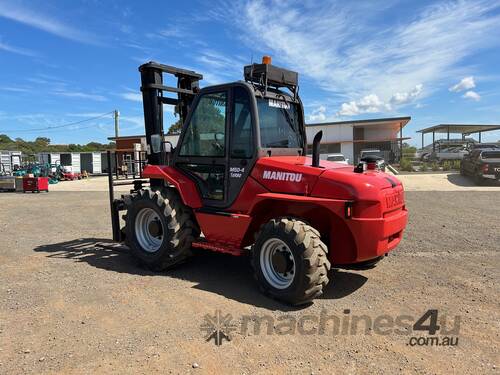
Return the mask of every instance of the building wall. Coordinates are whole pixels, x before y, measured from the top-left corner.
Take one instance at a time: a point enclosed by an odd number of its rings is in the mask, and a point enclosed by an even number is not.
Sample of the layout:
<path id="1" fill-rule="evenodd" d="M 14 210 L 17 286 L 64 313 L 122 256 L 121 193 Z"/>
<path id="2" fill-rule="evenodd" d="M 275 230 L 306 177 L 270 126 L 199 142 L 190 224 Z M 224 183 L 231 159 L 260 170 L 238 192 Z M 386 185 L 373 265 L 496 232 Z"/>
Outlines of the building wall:
<path id="1" fill-rule="evenodd" d="M 371 126 L 368 126 L 364 127 L 364 139 L 368 141 L 372 140 L 373 141 L 384 139 L 389 139 L 396 138 L 399 136 L 397 130 L 396 132 L 390 129 L 386 128 L 379 128 Z"/>
<path id="2" fill-rule="evenodd" d="M 352 125 L 348 124 L 341 124 L 339 125 L 333 125 L 329 126 L 325 125 L 306 126 L 306 132 L 308 144 L 311 144 L 316 133 L 321 130 L 323 131 L 322 143 L 336 143 L 353 140 L 353 129 Z"/>
<path id="3" fill-rule="evenodd" d="M 354 152 L 353 143 L 348 143 L 346 142 L 341 144 L 341 152 L 348 160 L 349 164 L 353 164 L 354 162 Z"/>

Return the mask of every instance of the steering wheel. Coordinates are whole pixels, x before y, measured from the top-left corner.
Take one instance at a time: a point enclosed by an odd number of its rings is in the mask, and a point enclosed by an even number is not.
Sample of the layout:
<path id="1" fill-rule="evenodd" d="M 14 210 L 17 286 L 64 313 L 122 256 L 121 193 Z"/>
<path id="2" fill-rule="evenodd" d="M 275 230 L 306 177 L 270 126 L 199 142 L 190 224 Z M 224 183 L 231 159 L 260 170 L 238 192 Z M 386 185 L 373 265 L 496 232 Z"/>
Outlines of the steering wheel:
<path id="1" fill-rule="evenodd" d="M 223 145 L 220 144 L 217 136 L 220 135 L 221 135 L 221 138 L 224 139 L 225 134 L 220 132 L 215 132 L 214 135 L 214 142 L 212 142 L 212 146 L 218 151 L 223 151 L 224 148 Z"/>

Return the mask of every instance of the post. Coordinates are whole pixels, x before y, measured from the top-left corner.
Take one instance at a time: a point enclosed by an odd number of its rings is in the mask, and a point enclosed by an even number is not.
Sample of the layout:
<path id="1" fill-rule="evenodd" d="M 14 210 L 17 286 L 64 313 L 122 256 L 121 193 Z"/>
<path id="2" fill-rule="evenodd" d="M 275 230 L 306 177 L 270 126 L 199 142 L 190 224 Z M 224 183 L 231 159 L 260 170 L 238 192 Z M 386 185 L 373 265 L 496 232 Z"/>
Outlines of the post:
<path id="1" fill-rule="evenodd" d="M 481 138 L 482 132 L 479 132 L 479 143 L 483 142 L 482 141 Z"/>
<path id="2" fill-rule="evenodd" d="M 114 153 L 115 165 L 115 170 L 117 180 L 119 178 L 118 165 L 118 152 L 116 152 Z"/>
<path id="3" fill-rule="evenodd" d="M 435 152 L 435 133 L 434 129 L 432 133 L 433 137 L 432 136 L 433 143 L 433 152 Z"/>
<path id="4" fill-rule="evenodd" d="M 115 138 L 118 138 L 119 136 L 119 111 L 117 110 L 114 111 L 114 115 L 115 133 Z"/>
<path id="5" fill-rule="evenodd" d="M 108 180 L 109 196 L 111 217 L 112 231 L 112 237 L 114 241 L 120 241 L 119 215 L 114 198 L 114 193 L 113 178 L 111 156 L 111 151 L 108 150 L 107 153 L 108 175 Z"/>
<path id="6" fill-rule="evenodd" d="M 451 127 L 447 126 L 447 139 L 449 142 L 450 138 L 450 128 Z"/>
<path id="7" fill-rule="evenodd" d="M 421 137 L 422 141 L 421 139 L 421 143 L 422 147 L 421 147 L 423 150 L 424 146 L 424 132 L 422 132 Z"/>
<path id="8" fill-rule="evenodd" d="M 400 156 L 399 161 L 400 163 L 403 157 L 403 135 L 402 131 L 403 127 L 401 122 L 400 125 Z"/>

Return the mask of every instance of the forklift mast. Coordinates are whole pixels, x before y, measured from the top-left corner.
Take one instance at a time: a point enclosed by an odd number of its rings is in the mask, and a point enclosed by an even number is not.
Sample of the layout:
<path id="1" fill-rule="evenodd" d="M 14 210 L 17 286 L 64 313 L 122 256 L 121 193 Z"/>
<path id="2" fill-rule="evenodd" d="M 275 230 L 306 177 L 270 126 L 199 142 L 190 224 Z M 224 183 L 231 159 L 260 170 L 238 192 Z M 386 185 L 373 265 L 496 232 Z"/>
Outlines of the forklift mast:
<path id="1" fill-rule="evenodd" d="M 202 75 L 192 71 L 178 68 L 153 62 L 149 62 L 140 66 L 139 70 L 141 74 L 141 88 L 143 99 L 144 118 L 147 149 L 147 160 L 148 164 L 155 165 L 165 164 L 162 149 L 155 149 L 152 146 L 152 138 L 159 138 L 162 145 L 164 136 L 163 127 L 163 104 L 174 105 L 182 123 L 185 121 L 194 98 L 199 91 L 199 81 L 203 79 Z M 163 73 L 171 74 L 177 78 L 177 87 L 165 86 L 163 83 Z M 169 92 L 176 93 L 178 97 L 170 97 L 164 96 L 164 91 Z"/>

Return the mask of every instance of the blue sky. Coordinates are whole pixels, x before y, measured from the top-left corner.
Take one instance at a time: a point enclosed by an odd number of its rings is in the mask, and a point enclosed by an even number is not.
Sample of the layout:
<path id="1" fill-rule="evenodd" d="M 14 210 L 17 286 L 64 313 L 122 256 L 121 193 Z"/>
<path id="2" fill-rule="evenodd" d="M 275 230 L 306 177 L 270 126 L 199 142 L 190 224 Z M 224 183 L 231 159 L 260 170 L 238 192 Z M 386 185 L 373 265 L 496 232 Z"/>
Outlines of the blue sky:
<path id="1" fill-rule="evenodd" d="M 405 136 L 413 136 L 411 143 L 420 144 L 420 138 L 414 130 L 440 123 L 500 123 L 500 3 L 496 1 L 449 1 L 443 2 L 391 0 L 377 1 L 222 1 L 136 1 L 60 0 L 26 1 L 0 0 L 0 133 L 28 139 L 46 135 L 55 143 L 85 143 L 89 141 L 105 141 L 114 131 L 111 113 L 97 119 L 46 131 L 37 130 L 81 121 L 118 109 L 121 114 L 121 134 L 143 134 L 142 105 L 140 99 L 138 65 L 149 60 L 196 70 L 204 75 L 203 85 L 242 79 L 243 65 L 259 60 L 264 53 L 272 55 L 274 64 L 298 71 L 308 123 L 409 115 L 413 119 L 405 129 Z M 500 133 L 483 135 L 483 141 L 500 139 Z M 165 126 L 175 121 L 171 112 L 166 114 Z"/>

